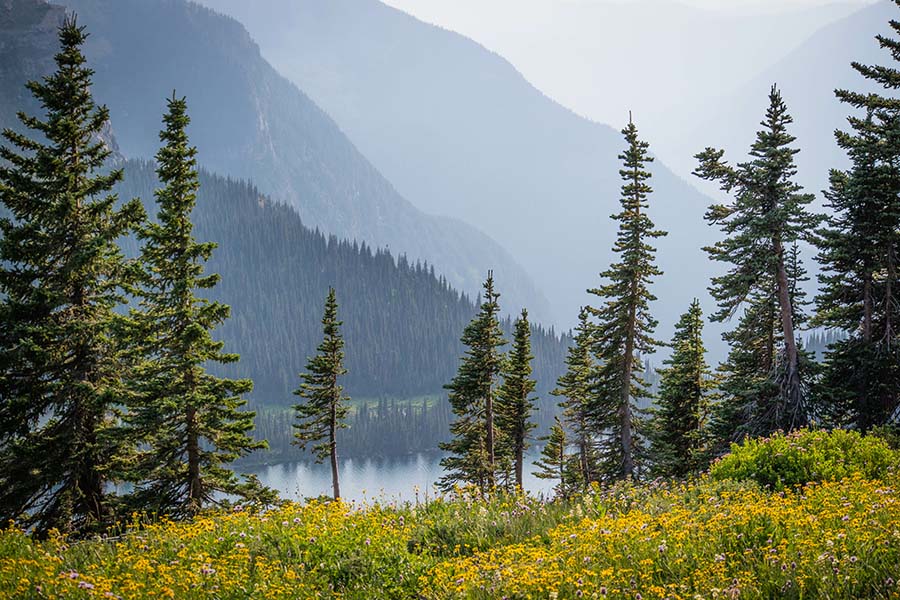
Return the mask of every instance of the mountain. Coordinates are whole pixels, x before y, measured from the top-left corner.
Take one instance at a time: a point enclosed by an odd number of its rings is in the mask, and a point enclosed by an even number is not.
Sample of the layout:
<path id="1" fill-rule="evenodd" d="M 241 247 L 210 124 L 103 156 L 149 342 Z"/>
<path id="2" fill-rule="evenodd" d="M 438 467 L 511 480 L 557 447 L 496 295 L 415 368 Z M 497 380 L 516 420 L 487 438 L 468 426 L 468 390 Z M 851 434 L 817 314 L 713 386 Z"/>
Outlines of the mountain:
<path id="1" fill-rule="evenodd" d="M 212 291 L 211 297 L 231 305 L 232 317 L 217 333 L 231 351 L 241 354 L 241 361 L 229 370 L 229 375 L 250 377 L 256 382 L 253 397 L 257 405 L 286 407 L 296 400 L 291 393 L 299 384 L 298 375 L 321 340 L 321 316 L 328 287 L 336 287 L 347 350 L 345 387 L 351 396 L 403 398 L 442 393 L 442 386 L 453 377 L 462 348 L 459 337 L 476 310 L 471 300 L 457 293 L 427 265 L 395 259 L 385 251 L 342 240 L 307 228 L 294 210 L 261 194 L 252 184 L 203 172 L 194 217 L 196 239 L 219 243 L 207 270 L 221 275 L 222 280 Z M 546 394 L 561 373 L 568 340 L 537 326 L 534 330 L 535 366 Z M 131 160 L 125 163 L 125 181 L 116 189 L 122 198 L 142 198 L 149 214 L 156 215 L 152 192 L 158 185 L 152 163 Z M 126 249 L 133 255 L 137 250 L 132 242 Z"/>
<path id="2" fill-rule="evenodd" d="M 427 24 L 373 0 L 261 0 L 252 4 L 237 0 L 206 0 L 207 5 L 239 18 L 260 43 L 265 56 L 323 107 L 398 190 L 423 210 L 471 221 L 512 252 L 551 300 L 555 323 L 573 324 L 580 305 L 590 301 L 584 290 L 599 283 L 597 274 L 609 264 L 615 229 L 608 215 L 618 211 L 620 153 L 625 145 L 616 129 L 588 121 L 556 103 L 529 84 L 507 61 L 465 37 Z M 704 295 L 710 267 L 699 247 L 711 236 L 701 217 L 709 201 L 661 164 L 654 164 L 652 215 L 671 235 L 659 243 L 661 264 L 667 274 L 654 289 L 663 300 L 655 308 L 664 324 L 663 337 L 694 295 Z M 628 116 L 624 106 L 619 124 L 625 125 Z"/>
<path id="3" fill-rule="evenodd" d="M 91 64 L 96 69 L 94 95 L 108 105 L 122 153 L 131 158 L 150 158 L 155 150 L 160 116 L 173 89 L 188 98 L 193 118 L 190 134 L 200 149 L 201 164 L 223 175 L 253 180 L 264 193 L 295 208 L 308 226 L 378 248 L 389 248 L 394 256 L 405 254 L 412 260 L 427 260 L 457 288 L 475 295 L 489 267 L 506 281 L 512 306 L 528 305 L 538 319 L 547 316 L 546 301 L 508 253 L 478 230 L 457 220 L 431 216 L 414 207 L 373 167 L 323 111 L 294 85 L 282 77 L 260 55 L 259 49 L 240 23 L 185 0 L 63 0 L 91 34 L 85 49 Z M 28 34 L 30 23 L 22 21 L 17 28 L 1 32 L 5 39 Z M 41 6 L 39 0 L 12 0 L 12 7 Z"/>
<path id="4" fill-rule="evenodd" d="M 347 347 L 347 392 L 363 402 L 353 415 L 354 431 L 344 434 L 345 455 L 418 451 L 434 447 L 438 438 L 446 435 L 449 416 L 442 388 L 454 375 L 463 348 L 458 337 L 477 310 L 471 300 L 458 292 L 430 265 L 358 242 L 345 240 L 308 227 L 294 208 L 270 198 L 248 182 L 203 171 L 194 217 L 196 238 L 219 244 L 206 270 L 223 278 L 209 295 L 232 306 L 231 318 L 214 333 L 230 351 L 242 355 L 238 363 L 225 367 L 229 375 L 254 379 L 252 406 L 260 412 L 260 431 L 277 438 L 280 455 L 296 456 L 290 445 L 290 407 L 301 370 L 321 339 L 321 308 L 329 285 L 337 288 Z M 22 81 L 38 78 L 51 70 L 57 25 L 64 14 L 63 8 L 19 2 L 0 4 L 0 125 L 14 126 L 17 109 L 32 113 L 41 109 L 28 94 L 21 94 Z M 556 399 L 548 393 L 561 373 L 569 337 L 534 326 L 535 369 L 544 408 L 538 420 L 546 425 L 556 412 Z M 156 214 L 152 191 L 158 186 L 151 162 L 119 158 L 117 164 L 125 169 L 125 180 L 116 189 L 122 198 L 141 197 L 150 215 Z M 128 130 L 132 127 L 121 112 L 111 128 Z M 129 255 L 137 254 L 135 239 L 125 239 L 122 244 Z M 161 112 L 148 127 L 160 129 Z M 101 90 L 93 90 L 99 102 L 105 100 Z M 506 288 L 502 275 L 498 272 L 499 287 Z M 512 304 L 504 290 L 503 306 Z M 107 143 L 116 145 L 112 132 Z M 200 147 L 201 158 L 209 155 Z"/>
<path id="5" fill-rule="evenodd" d="M 701 3 L 693 0 L 458 0 L 449 3 L 426 0 L 385 0 L 387 4 L 476 40 L 511 61 L 531 83 L 576 112 L 601 122 L 618 123 L 626 110 L 633 110 L 668 164 L 677 160 L 668 150 L 678 151 L 677 127 L 686 115 L 703 114 L 707 103 L 733 92 L 750 79 L 788 54 L 819 29 L 858 10 L 866 0 L 835 2 L 820 0 L 814 6 L 795 0 L 771 0 L 767 2 L 707 0 Z"/>
<path id="6" fill-rule="evenodd" d="M 796 156 L 800 181 L 822 201 L 821 191 L 827 187 L 829 169 L 848 165 L 846 156 L 836 145 L 833 134 L 836 128 L 847 129 L 846 117 L 853 112 L 851 107 L 842 104 L 833 96 L 836 88 L 866 91 L 876 90 L 850 66 L 851 61 L 885 65 L 892 63 L 889 52 L 880 49 L 875 34 L 891 34 L 889 19 L 900 19 L 900 11 L 892 1 L 883 0 L 821 29 L 802 43 L 797 49 L 747 83 L 721 103 L 708 106 L 704 119 L 685 123 L 685 138 L 695 140 L 695 152 L 708 145 L 726 148 L 735 160 L 745 156 L 767 105 L 767 94 L 772 84 L 778 84 L 795 121 L 792 130 L 802 151 Z"/>
<path id="7" fill-rule="evenodd" d="M 24 110 L 33 111 L 40 108 L 31 94 L 22 84 L 40 74 L 49 73 L 53 68 L 53 56 L 57 48 L 56 28 L 62 15 L 61 10 L 40 2 L 26 2 L 19 0 L 0 0 L 0 68 L 0 127 L 18 128 L 17 111 Z"/>

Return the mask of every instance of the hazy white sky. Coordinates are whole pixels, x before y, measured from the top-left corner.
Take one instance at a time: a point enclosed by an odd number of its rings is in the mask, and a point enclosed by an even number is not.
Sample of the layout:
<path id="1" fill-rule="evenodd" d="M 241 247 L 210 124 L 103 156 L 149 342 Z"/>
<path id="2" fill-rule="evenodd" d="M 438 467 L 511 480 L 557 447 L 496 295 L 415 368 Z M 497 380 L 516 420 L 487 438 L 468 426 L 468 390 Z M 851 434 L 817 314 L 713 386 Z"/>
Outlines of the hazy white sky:
<path id="1" fill-rule="evenodd" d="M 471 38 L 510 61 L 535 87 L 584 117 L 619 126 L 632 109 L 660 148 L 680 135 L 674 125 L 690 116 L 687 111 L 702 112 L 783 58 L 820 29 L 880 0 L 381 0 L 420 19 Z M 623 48 L 629 49 L 624 61 Z"/>
<path id="2" fill-rule="evenodd" d="M 728 13 L 743 13 L 749 11 L 776 11 L 797 8 L 838 4 L 855 4 L 860 5 L 871 4 L 877 0 L 680 0 L 680 3 Z M 386 4 L 396 7 L 429 21 L 440 24 L 440 20 L 454 4 L 459 4 L 454 0 L 381 0 Z M 492 5 L 504 6 L 510 11 L 523 4 L 534 4 L 535 0 L 483 0 L 483 7 L 487 8 Z M 568 4 L 597 4 L 606 1 L 612 1 L 624 4 L 644 2 L 648 0 L 536 0 L 542 2 L 548 2 Z"/>

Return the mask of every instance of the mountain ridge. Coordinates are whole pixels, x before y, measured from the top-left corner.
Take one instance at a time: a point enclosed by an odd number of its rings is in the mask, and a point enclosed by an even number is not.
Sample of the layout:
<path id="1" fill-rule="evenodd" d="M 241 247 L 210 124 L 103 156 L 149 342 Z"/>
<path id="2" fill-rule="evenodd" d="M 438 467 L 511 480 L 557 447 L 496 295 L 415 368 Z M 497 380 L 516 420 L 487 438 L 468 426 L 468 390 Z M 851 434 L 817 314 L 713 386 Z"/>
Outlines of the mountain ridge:
<path id="1" fill-rule="evenodd" d="M 608 215 L 618 211 L 620 154 L 625 145 L 616 129 L 584 119 L 532 86 L 506 59 L 455 33 L 428 24 L 380 3 L 362 0 L 335 0 L 331 2 L 267 0 L 249 6 L 236 0 L 205 0 L 206 5 L 239 18 L 261 45 L 264 54 L 280 71 L 306 90 L 403 194 L 426 212 L 446 214 L 477 224 L 515 256 L 550 298 L 555 322 L 571 326 L 580 306 L 590 301 L 584 290 L 599 283 L 597 274 L 610 263 L 615 228 Z M 660 335 L 666 337 L 678 315 L 690 302 L 686 288 L 705 289 L 707 282 L 707 262 L 700 248 L 712 235 L 701 218 L 710 201 L 658 162 L 652 167 L 656 191 L 649 208 L 658 225 L 673 233 L 659 244 L 660 261 L 671 279 L 662 278 L 655 290 L 670 302 L 657 304 L 663 326 Z M 684 273 L 684 262 L 700 266 Z M 621 124 L 627 123 L 628 112 L 623 109 Z"/>
<path id="2" fill-rule="evenodd" d="M 254 181 L 264 192 L 299 209 L 305 222 L 324 231 L 431 263 L 456 287 L 474 296 L 489 267 L 503 273 L 509 282 L 509 294 L 519 304 L 529 306 L 538 320 L 549 313 L 545 299 L 507 251 L 472 225 L 426 214 L 405 200 L 318 106 L 263 59 L 256 44 L 241 24 L 197 4 L 179 0 L 64 0 L 57 2 L 77 14 L 90 33 L 85 50 L 95 71 L 95 95 L 108 104 L 124 156 L 149 159 L 155 150 L 157 120 L 172 89 L 187 97 L 195 111 L 190 133 L 200 149 L 200 163 L 217 172 Z"/>

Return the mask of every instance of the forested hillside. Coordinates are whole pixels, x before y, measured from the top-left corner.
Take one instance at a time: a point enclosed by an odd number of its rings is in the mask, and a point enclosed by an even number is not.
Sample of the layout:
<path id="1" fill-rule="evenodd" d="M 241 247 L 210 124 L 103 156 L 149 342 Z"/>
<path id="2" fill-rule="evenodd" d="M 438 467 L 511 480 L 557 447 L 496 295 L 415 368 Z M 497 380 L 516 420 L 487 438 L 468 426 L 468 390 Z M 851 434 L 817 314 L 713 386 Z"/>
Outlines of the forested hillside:
<path id="1" fill-rule="evenodd" d="M 456 289 L 475 294 L 485 270 L 493 267 L 506 282 L 507 297 L 517 304 L 528 304 L 539 319 L 548 313 L 544 298 L 509 253 L 485 235 L 477 222 L 466 223 L 434 215 L 447 215 L 447 211 L 422 212 L 400 195 L 319 106 L 261 57 L 257 45 L 240 23 L 185 0 L 59 0 L 90 32 L 84 51 L 96 71 L 93 88 L 97 99 L 110 107 L 112 126 L 125 157 L 150 158 L 158 147 L 156 135 L 166 96 L 174 89 L 187 97 L 193 118 L 189 134 L 198 148 L 200 164 L 222 175 L 251 180 L 267 195 L 296 209 L 308 225 L 343 239 L 355 240 L 432 263 Z M 34 4 L 39 0 L 17 0 L 16 4 Z M 22 31 L 10 31 L 9 36 L 22 36 Z M 46 74 L 40 71 L 28 75 L 33 78 Z"/>
<path id="2" fill-rule="evenodd" d="M 622 146 L 618 131 L 628 120 L 630 106 L 622 105 L 612 127 L 582 118 L 539 91 L 504 58 L 465 37 L 422 22 L 375 0 L 257 0 L 203 0 L 204 4 L 237 17 L 260 44 L 265 57 L 329 113 L 348 136 L 405 197 L 425 211 L 455 217 L 474 224 L 503 245 L 531 275 L 551 302 L 554 322 L 574 326 L 579 306 L 588 302 L 587 289 L 610 258 L 614 230 L 608 226 L 608 215 L 615 211 L 620 183 L 616 165 Z M 667 300 L 653 307 L 667 337 L 681 310 L 704 285 L 711 272 L 699 248 L 714 237 L 701 218 L 709 200 L 657 161 L 651 168 L 658 201 L 649 207 L 654 221 L 671 234 L 659 243 L 661 269 L 667 274 L 654 283 L 654 294 Z M 610 86 L 627 86 L 603 71 L 594 74 Z M 650 115 L 634 112 L 635 123 L 641 128 Z M 570 65 L 558 64 L 556 68 L 569 71 Z M 658 148 L 651 137 L 651 153 Z"/>
<path id="3" fill-rule="evenodd" d="M 378 438 L 396 437 L 400 421 L 414 423 L 414 414 L 397 416 L 404 398 L 442 394 L 442 386 L 451 380 L 463 349 L 458 338 L 475 311 L 472 300 L 454 291 L 430 266 L 391 256 L 387 251 L 345 241 L 308 229 L 292 208 L 272 201 L 250 184 L 206 173 L 201 173 L 201 185 L 194 217 L 197 238 L 219 243 L 208 269 L 223 276 L 211 295 L 232 307 L 232 317 L 215 335 L 227 342 L 226 350 L 241 354 L 240 362 L 227 368 L 229 375 L 254 379 L 253 406 L 270 410 L 266 422 L 277 422 L 283 431 L 269 425 L 263 433 L 289 442 L 291 415 L 280 410 L 297 402 L 292 392 L 299 384 L 299 374 L 321 338 L 320 316 L 329 285 L 336 287 L 347 348 L 347 375 L 344 381 L 350 397 L 395 399 L 361 416 L 373 422 L 384 416 Z M 536 326 L 533 336 L 536 375 L 545 410 L 538 416 L 542 424 L 552 421 L 556 399 L 548 395 L 562 371 L 568 339 Z M 157 183 L 151 162 L 127 161 L 125 180 L 118 188 L 121 198 L 141 197 L 153 215 L 152 192 Z M 420 449 L 434 446 L 437 434 L 446 433 L 447 411 L 433 410 L 434 427 L 422 428 L 415 437 L 426 436 L 428 443 L 414 444 Z M 366 435 L 361 427 L 345 437 L 355 439 Z M 504 325 L 508 333 L 512 326 L 507 320 Z"/>

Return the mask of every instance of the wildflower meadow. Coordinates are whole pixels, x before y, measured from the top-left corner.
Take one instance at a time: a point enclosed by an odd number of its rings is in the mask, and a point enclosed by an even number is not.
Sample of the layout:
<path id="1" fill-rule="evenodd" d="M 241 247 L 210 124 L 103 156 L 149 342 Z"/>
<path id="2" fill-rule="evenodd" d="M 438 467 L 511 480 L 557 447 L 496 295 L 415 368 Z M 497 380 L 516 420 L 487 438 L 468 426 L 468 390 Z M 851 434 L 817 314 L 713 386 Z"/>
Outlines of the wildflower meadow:
<path id="1" fill-rule="evenodd" d="M 187 523 L 137 516 L 121 530 L 95 539 L 69 540 L 55 534 L 42 541 L 12 527 L 0 533 L 0 598 L 236 599 L 255 598 L 559 599 L 564 598 L 694 599 L 701 598 L 900 598 L 900 499 L 895 452 L 879 441 L 854 435 L 803 432 L 745 444 L 696 480 L 596 486 L 569 500 L 545 500 L 523 495 L 480 496 L 465 490 L 425 502 L 397 505 L 389 502 L 353 503 L 313 500 L 267 508 L 244 507 L 205 514 Z M 752 477 L 730 478 L 734 465 L 767 464 L 780 452 L 779 460 L 792 452 L 808 467 L 807 452 L 819 452 L 823 460 L 834 462 L 825 448 L 831 441 L 846 446 L 849 460 L 802 485 L 762 485 Z"/>

